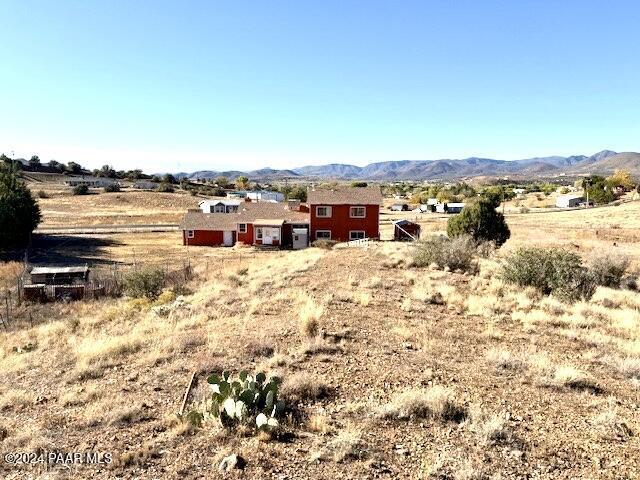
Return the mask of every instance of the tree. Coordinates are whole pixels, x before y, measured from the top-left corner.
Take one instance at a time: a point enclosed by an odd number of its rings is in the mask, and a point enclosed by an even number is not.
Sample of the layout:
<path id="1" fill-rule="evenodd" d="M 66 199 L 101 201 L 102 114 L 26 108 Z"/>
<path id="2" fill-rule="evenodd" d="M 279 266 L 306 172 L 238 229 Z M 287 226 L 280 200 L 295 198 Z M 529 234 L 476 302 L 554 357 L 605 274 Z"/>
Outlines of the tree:
<path id="1" fill-rule="evenodd" d="M 368 183 L 367 182 L 355 181 L 351 183 L 352 188 L 353 187 L 367 187 L 368 185 Z"/>
<path id="2" fill-rule="evenodd" d="M 66 167 L 66 171 L 73 174 L 78 174 L 82 173 L 83 169 L 81 165 L 75 162 L 68 162 L 67 166 Z"/>
<path id="3" fill-rule="evenodd" d="M 0 164 L 0 248 L 9 248 L 22 247 L 28 244 L 31 233 L 37 226 L 41 219 L 39 206 L 24 182 L 18 177 L 18 168 L 5 164 Z"/>
<path id="4" fill-rule="evenodd" d="M 471 235 L 476 242 L 487 241 L 495 242 L 498 247 L 506 242 L 510 236 L 510 231 L 502 214 L 496 211 L 497 206 L 493 199 L 482 198 L 471 202 L 463 208 L 461 213 L 449 219 L 447 226 L 447 235 L 452 238 L 462 235 Z"/>
<path id="5" fill-rule="evenodd" d="M 249 184 L 249 180 L 248 177 L 244 176 L 238 176 L 235 181 L 237 188 L 244 189 L 248 188 Z"/>
<path id="6" fill-rule="evenodd" d="M 170 174 L 166 173 L 168 174 L 163 175 L 162 180 L 163 183 L 174 184 L 178 183 L 177 182 L 175 177 L 171 174 Z"/>
<path id="7" fill-rule="evenodd" d="M 307 189 L 304 187 L 299 185 L 297 186 L 292 187 L 287 198 L 290 199 L 296 199 L 301 201 L 302 202 L 306 202 L 307 200 Z"/>
<path id="8" fill-rule="evenodd" d="M 214 183 L 219 187 L 222 188 L 226 188 L 229 184 L 228 178 L 224 176 L 220 176 L 216 178 Z"/>
<path id="9" fill-rule="evenodd" d="M 615 188 L 621 188 L 627 191 L 632 190 L 635 184 L 628 170 L 617 170 L 610 177 L 606 178 L 606 182 L 608 186 Z"/>
<path id="10" fill-rule="evenodd" d="M 33 167 L 34 166 L 39 166 L 41 163 L 39 156 L 35 155 L 34 155 L 30 158 L 29 163 L 29 165 Z"/>
<path id="11" fill-rule="evenodd" d="M 49 169 L 50 168 L 60 173 L 64 171 L 65 170 L 65 166 L 61 163 L 56 161 L 57 160 L 52 160 L 48 162 Z"/>
<path id="12" fill-rule="evenodd" d="M 97 172 L 97 176 L 109 178 L 116 178 L 116 172 L 111 166 L 107 165 L 103 165 L 99 171 Z"/>

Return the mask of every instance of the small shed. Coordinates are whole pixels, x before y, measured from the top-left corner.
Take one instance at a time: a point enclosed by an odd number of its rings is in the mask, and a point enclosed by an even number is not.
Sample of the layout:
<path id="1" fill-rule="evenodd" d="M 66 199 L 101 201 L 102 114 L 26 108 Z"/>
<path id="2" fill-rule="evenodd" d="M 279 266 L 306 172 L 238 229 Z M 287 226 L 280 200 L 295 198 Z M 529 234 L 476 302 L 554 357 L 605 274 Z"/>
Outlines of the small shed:
<path id="1" fill-rule="evenodd" d="M 417 241 L 420 237 L 421 226 L 417 223 L 406 220 L 398 220 L 394 222 L 394 241 Z"/>
<path id="2" fill-rule="evenodd" d="M 31 284 L 57 285 L 69 285 L 85 283 L 88 279 L 89 275 L 89 267 L 85 265 L 86 266 L 68 267 L 35 267 L 31 270 L 30 274 Z"/>
<path id="3" fill-rule="evenodd" d="M 556 206 L 559 208 L 567 208 L 576 207 L 585 201 L 584 196 L 577 194 L 570 194 L 566 195 L 561 195 L 556 198 Z"/>
<path id="4" fill-rule="evenodd" d="M 392 211 L 409 211 L 409 205 L 405 203 L 396 203 L 392 205 L 391 204 L 390 209 Z"/>

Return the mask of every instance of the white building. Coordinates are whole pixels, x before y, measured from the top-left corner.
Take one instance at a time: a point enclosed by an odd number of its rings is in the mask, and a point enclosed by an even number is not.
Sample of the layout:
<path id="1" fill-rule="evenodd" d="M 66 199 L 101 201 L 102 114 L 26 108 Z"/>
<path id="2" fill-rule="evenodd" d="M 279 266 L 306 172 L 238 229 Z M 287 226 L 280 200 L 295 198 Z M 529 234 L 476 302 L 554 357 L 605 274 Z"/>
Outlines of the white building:
<path id="1" fill-rule="evenodd" d="M 239 200 L 230 200 L 210 199 L 208 200 L 204 200 L 199 203 L 200 210 L 204 213 L 236 213 L 243 201 Z"/>
<path id="2" fill-rule="evenodd" d="M 247 192 L 247 197 L 252 201 L 261 201 L 280 202 L 284 201 L 285 197 L 283 193 L 272 191 L 267 191 L 264 190 L 260 191 L 251 191 Z"/>
<path id="3" fill-rule="evenodd" d="M 579 194 L 570 194 L 566 195 L 561 195 L 556 198 L 556 207 L 563 208 L 577 207 L 578 206 L 585 201 L 584 197 Z"/>

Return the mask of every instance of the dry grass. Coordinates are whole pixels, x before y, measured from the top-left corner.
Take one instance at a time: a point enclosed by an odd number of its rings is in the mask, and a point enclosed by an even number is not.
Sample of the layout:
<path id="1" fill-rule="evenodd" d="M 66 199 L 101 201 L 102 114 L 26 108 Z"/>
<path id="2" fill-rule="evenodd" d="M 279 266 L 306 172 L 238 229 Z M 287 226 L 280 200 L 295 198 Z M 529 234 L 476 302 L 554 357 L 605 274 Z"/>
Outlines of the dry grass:
<path id="1" fill-rule="evenodd" d="M 543 380 L 544 383 L 550 386 L 559 387 L 563 387 L 580 390 L 583 389 L 594 389 L 598 387 L 592 377 L 580 370 L 572 366 L 564 365 L 555 368 L 552 376 Z"/>
<path id="2" fill-rule="evenodd" d="M 368 454 L 368 448 L 363 438 L 362 429 L 352 426 L 350 426 L 339 431 L 337 435 L 317 451 L 312 453 L 311 460 L 331 460 L 335 462 L 345 462 L 353 460 L 359 460 L 365 458 Z"/>
<path id="3" fill-rule="evenodd" d="M 385 419 L 407 420 L 410 419 L 433 419 L 443 421 L 461 421 L 465 415 L 465 410 L 456 402 L 454 393 L 450 389 L 440 386 L 434 386 L 428 389 L 414 389 L 406 390 L 394 395 L 390 403 L 384 406 L 381 410 L 379 416 Z"/>
<path id="4" fill-rule="evenodd" d="M 282 395 L 287 401 L 295 403 L 310 402 L 326 396 L 328 392 L 328 387 L 320 377 L 304 372 L 300 372 L 286 378 L 281 387 L 280 391 Z"/>
<path id="5" fill-rule="evenodd" d="M 312 298 L 308 297 L 303 297 L 302 304 L 299 311 L 299 318 L 300 332 L 304 337 L 311 338 L 317 337 L 319 333 L 319 320 L 323 312 L 323 307 L 316 304 Z"/>
<path id="6" fill-rule="evenodd" d="M 527 367 L 526 362 L 519 356 L 517 356 L 507 350 L 498 348 L 493 348 L 487 352 L 486 357 L 487 361 L 495 367 L 499 372 L 523 372 Z"/>

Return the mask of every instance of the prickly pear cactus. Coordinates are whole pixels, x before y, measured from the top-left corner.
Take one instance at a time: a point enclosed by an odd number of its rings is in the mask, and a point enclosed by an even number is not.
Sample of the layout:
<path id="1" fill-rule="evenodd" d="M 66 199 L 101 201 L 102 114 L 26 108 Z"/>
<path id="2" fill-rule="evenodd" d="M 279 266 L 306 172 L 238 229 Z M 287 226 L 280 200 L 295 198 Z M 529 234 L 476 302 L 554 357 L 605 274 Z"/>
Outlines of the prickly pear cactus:
<path id="1" fill-rule="evenodd" d="M 269 430 L 279 427 L 278 417 L 283 415 L 285 404 L 278 397 L 278 391 L 281 380 L 277 377 L 272 377 L 268 379 L 264 373 L 260 372 L 255 375 L 251 375 L 245 371 L 240 372 L 237 378 L 232 379 L 230 373 L 225 371 L 221 375 L 213 374 L 209 376 L 207 380 L 212 392 L 211 400 L 206 410 L 205 417 L 213 417 L 219 420 L 224 427 L 231 428 L 241 423 L 254 425 L 258 429 Z"/>

